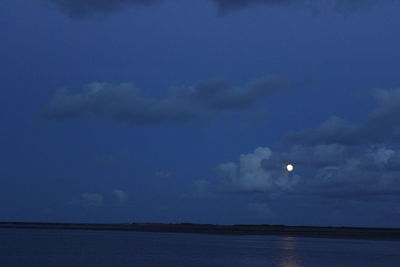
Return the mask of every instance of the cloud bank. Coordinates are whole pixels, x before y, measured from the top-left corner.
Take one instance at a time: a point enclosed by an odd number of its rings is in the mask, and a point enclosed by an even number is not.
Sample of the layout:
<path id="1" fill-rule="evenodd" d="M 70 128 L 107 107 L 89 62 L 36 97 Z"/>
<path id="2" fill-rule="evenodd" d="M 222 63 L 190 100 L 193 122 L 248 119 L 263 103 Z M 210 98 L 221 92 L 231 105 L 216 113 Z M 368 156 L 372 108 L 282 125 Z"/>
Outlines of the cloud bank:
<path id="1" fill-rule="evenodd" d="M 166 179 L 166 178 L 170 178 L 172 175 L 172 173 L 168 171 L 164 171 L 160 170 L 161 171 L 156 171 L 154 174 L 156 177 Z"/>
<path id="2" fill-rule="evenodd" d="M 213 0 L 217 6 L 219 13 L 223 14 L 234 10 L 245 8 L 258 5 L 263 5 L 273 7 L 279 6 L 280 7 L 291 7 L 295 6 L 306 7 L 316 9 L 323 9 L 325 8 L 334 9 L 338 11 L 352 11 L 364 9 L 373 5 L 385 2 L 396 1 L 394 0 L 322 0 L 318 1 L 312 0 Z"/>
<path id="3" fill-rule="evenodd" d="M 267 78 L 251 82 L 242 87 L 235 87 L 225 80 L 214 80 L 206 81 L 194 86 L 172 88 L 168 96 L 160 99 L 141 96 L 140 90 L 131 83 L 112 84 L 96 82 L 86 85 L 80 93 L 72 93 L 65 89 L 58 90 L 50 103 L 42 112 L 42 116 L 47 119 L 62 120 L 84 116 L 105 117 L 135 125 L 158 124 L 166 122 L 176 124 L 192 121 L 207 114 L 225 110 L 238 110 L 250 107 L 264 97 L 293 86 L 287 80 L 276 77 L 267 77 Z"/>
<path id="4" fill-rule="evenodd" d="M 357 198 L 383 196 L 400 196 L 400 151 L 383 147 L 370 147 L 364 150 L 349 151 L 347 147 L 340 145 L 320 145 L 312 147 L 295 146 L 288 152 L 273 152 L 267 147 L 259 147 L 252 153 L 240 155 L 238 162 L 229 162 L 218 165 L 218 170 L 223 188 L 231 192 L 261 194 L 268 198 L 276 198 L 292 196 L 313 196 L 335 198 Z M 289 173 L 283 168 L 290 163 L 295 165 L 295 171 Z M 318 157 L 322 152 L 322 158 Z"/>
<path id="5" fill-rule="evenodd" d="M 74 206 L 79 206 L 87 208 L 94 208 L 103 207 L 107 204 L 107 200 L 104 196 L 103 194 L 99 193 L 90 192 L 81 193 L 79 197 L 74 197 L 70 202 L 69 200 L 68 204 Z M 126 203 L 128 199 L 128 194 L 122 190 L 118 189 L 111 190 L 111 194 L 116 201 L 121 205 Z"/>
<path id="6" fill-rule="evenodd" d="M 138 89 L 131 83 L 112 84 L 104 83 L 91 83 L 86 86 L 82 92 L 75 94 L 69 93 L 68 90 L 62 89 L 58 91 L 51 102 L 42 114 L 46 118 L 60 120 L 71 118 L 75 118 L 84 115 L 89 115 L 97 117 L 106 117 L 136 125 L 160 123 L 165 121 L 177 123 L 191 119 L 194 115 L 191 111 L 176 101 L 172 98 L 158 100 L 156 99 L 141 97 Z"/>
<path id="7" fill-rule="evenodd" d="M 81 204 L 88 207 L 97 207 L 102 206 L 104 198 L 102 194 L 94 193 L 84 193 L 82 194 L 81 195 Z"/>
<path id="8" fill-rule="evenodd" d="M 79 18 L 91 16 L 95 14 L 106 14 L 111 13 L 130 5 L 147 6 L 155 4 L 160 2 L 163 0 L 47 0 L 59 6 L 68 16 L 73 17 L 79 17 Z"/>
<path id="9" fill-rule="evenodd" d="M 240 155 L 238 162 L 229 162 L 218 165 L 218 170 L 224 185 L 227 189 L 238 192 L 261 192 L 275 194 L 285 191 L 289 191 L 297 184 L 299 176 L 295 175 L 290 175 L 282 170 L 284 168 L 276 168 L 267 170 L 262 167 L 262 162 L 267 161 L 272 157 L 272 151 L 267 147 L 259 147 L 252 153 Z"/>
<path id="10" fill-rule="evenodd" d="M 112 191 L 112 194 L 117 201 L 121 204 L 123 204 L 127 201 L 128 197 L 128 194 L 125 192 L 121 190 L 117 189 L 116 189 Z"/>
<path id="11" fill-rule="evenodd" d="M 340 118 L 333 117 L 314 130 L 292 135 L 288 139 L 294 143 L 288 151 L 279 151 L 273 152 L 269 147 L 259 147 L 251 153 L 241 155 L 236 162 L 221 163 L 218 167 L 218 172 L 224 189 L 232 192 L 260 194 L 272 198 L 300 196 L 308 196 L 330 198 L 363 199 L 381 197 L 400 197 L 400 88 L 391 90 L 380 90 L 376 92 L 377 108 L 371 112 L 363 122 L 358 124 L 352 124 Z M 285 164 L 295 164 L 295 171 L 290 173 L 284 170 Z"/>
<path id="12" fill-rule="evenodd" d="M 212 198 L 215 196 L 212 190 L 211 190 L 209 181 L 203 179 L 201 180 L 197 180 L 193 182 L 192 187 L 192 191 L 189 193 L 183 195 L 184 198 L 201 199 L 207 199 Z"/>
<path id="13" fill-rule="evenodd" d="M 398 1 L 396 0 L 321 0 L 317 1 L 313 0 L 209 0 L 215 4 L 220 14 L 228 13 L 228 12 L 258 5 L 274 7 L 278 6 L 283 7 L 289 7 L 293 6 L 308 7 L 314 9 L 328 8 L 340 11 L 351 11 L 363 9 L 383 2 Z M 171 2 L 175 0 L 47 0 L 59 6 L 69 17 L 76 18 L 84 18 L 96 15 L 104 15 L 113 13 L 122 9 L 128 6 L 152 6 L 167 1 Z"/>
<path id="14" fill-rule="evenodd" d="M 352 124 L 341 118 L 333 117 L 324 122 L 319 128 L 301 133 L 291 134 L 287 137 L 289 141 L 296 142 L 303 142 L 314 145 L 319 144 L 341 144 L 349 146 L 377 144 L 400 144 L 400 88 L 389 90 L 378 90 L 375 94 L 375 98 L 378 105 L 376 109 L 372 111 L 362 123 L 356 124 Z"/>

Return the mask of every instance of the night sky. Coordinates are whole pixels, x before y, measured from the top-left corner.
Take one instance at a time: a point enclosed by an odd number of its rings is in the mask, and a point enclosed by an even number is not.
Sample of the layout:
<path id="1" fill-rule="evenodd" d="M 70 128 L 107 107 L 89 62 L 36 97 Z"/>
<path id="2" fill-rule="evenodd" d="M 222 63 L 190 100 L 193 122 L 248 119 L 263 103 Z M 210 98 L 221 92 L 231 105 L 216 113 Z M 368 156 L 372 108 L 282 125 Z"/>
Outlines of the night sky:
<path id="1" fill-rule="evenodd" d="M 236 224 L 340 225 L 386 227 L 400 227 L 400 1 L 394 0 L 64 0 L 1 0 L 0 5 L 0 221 L 97 222 L 179 222 Z M 287 163 L 295 165 L 292 173 L 286 170 Z"/>

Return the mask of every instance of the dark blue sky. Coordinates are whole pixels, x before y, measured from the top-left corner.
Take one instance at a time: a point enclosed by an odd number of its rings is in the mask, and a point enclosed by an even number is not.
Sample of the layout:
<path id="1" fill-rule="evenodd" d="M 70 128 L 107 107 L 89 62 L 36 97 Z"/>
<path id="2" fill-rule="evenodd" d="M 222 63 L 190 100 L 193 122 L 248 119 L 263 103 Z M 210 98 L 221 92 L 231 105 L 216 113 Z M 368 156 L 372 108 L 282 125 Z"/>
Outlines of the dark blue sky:
<path id="1" fill-rule="evenodd" d="M 153 0 L 3 0 L 0 4 L 0 120 L 1 124 L 0 147 L 0 220 L 106 222 L 149 221 L 155 222 L 248 223 L 375 226 L 400 226 L 400 91 L 399 87 L 400 37 L 400 1 L 327 0 L 312 4 L 307 1 L 275 0 Z M 291 162 L 296 169 L 288 174 L 283 167 Z"/>

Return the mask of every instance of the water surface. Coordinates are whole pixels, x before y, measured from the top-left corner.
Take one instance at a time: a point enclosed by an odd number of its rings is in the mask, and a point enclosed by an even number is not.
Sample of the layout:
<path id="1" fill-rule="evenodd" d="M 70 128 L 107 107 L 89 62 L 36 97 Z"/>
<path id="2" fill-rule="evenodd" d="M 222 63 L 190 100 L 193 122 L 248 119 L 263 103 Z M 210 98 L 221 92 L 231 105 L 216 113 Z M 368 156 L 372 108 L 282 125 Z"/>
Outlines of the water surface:
<path id="1" fill-rule="evenodd" d="M 336 266 L 400 266 L 400 241 L 378 241 L 283 237 L 265 236 L 238 236 L 164 233 L 126 232 L 102 231 L 50 230 L 9 229 L 0 229 L 0 266 L 147 266 L 279 266 L 283 267 Z"/>

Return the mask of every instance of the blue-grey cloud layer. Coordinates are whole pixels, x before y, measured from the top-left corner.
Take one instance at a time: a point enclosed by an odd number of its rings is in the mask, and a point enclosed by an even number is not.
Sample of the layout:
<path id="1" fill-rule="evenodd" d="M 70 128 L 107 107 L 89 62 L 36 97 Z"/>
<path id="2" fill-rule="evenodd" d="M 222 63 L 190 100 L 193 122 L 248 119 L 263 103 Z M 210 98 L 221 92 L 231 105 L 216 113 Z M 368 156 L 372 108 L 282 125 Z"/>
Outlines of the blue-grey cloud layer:
<path id="1" fill-rule="evenodd" d="M 216 4 L 220 12 L 223 13 L 236 9 L 240 9 L 257 5 L 276 6 L 286 7 L 291 6 L 299 6 L 313 8 L 332 8 L 336 10 L 345 11 L 352 11 L 362 9 L 381 2 L 395 1 L 397 0 L 318 0 L 264 0 L 213 0 Z"/>
<path id="2" fill-rule="evenodd" d="M 266 96 L 294 86 L 284 79 L 276 77 L 269 77 L 264 79 L 251 82 L 242 87 L 235 87 L 225 80 L 210 80 L 191 87 L 176 87 L 170 89 L 170 94 L 165 98 L 160 99 L 143 97 L 138 89 L 131 83 L 112 84 L 95 82 L 87 85 L 81 93 L 71 93 L 65 89 L 59 90 L 50 103 L 42 112 L 43 118 L 60 120 L 79 117 L 85 115 L 97 117 L 105 117 L 135 125 L 166 123 L 181 123 L 194 120 L 209 113 L 224 110 L 237 110 L 249 107 Z"/>
<path id="3" fill-rule="evenodd" d="M 234 192 L 263 194 L 269 197 L 304 196 L 313 196 L 355 199 L 377 197 L 400 197 L 400 151 L 399 147 L 400 137 L 400 89 L 377 91 L 376 96 L 378 107 L 369 114 L 364 122 L 359 124 L 352 124 L 336 117 L 332 118 L 316 129 L 308 132 L 292 135 L 289 140 L 294 143 L 289 151 L 273 151 L 267 147 L 260 147 L 248 154 L 242 154 L 237 162 L 229 162 L 218 165 L 218 170 L 224 188 Z M 291 173 L 285 171 L 285 165 L 290 163 L 295 165 L 295 172 Z"/>
<path id="4" fill-rule="evenodd" d="M 96 13 L 105 14 L 110 13 L 116 11 L 125 6 L 130 5 L 137 5 L 146 6 L 154 4 L 163 1 L 161 0 L 48 0 L 54 3 L 61 7 L 69 16 L 74 17 L 82 17 L 89 16 Z"/>
<path id="5" fill-rule="evenodd" d="M 221 178 L 223 188 L 231 192 L 261 194 L 269 198 L 277 198 L 291 196 L 311 196 L 360 199 L 365 197 L 388 196 L 400 196 L 400 150 L 388 148 L 384 146 L 376 147 L 360 148 L 356 150 L 351 150 L 347 147 L 342 145 L 319 145 L 314 147 L 295 146 L 288 152 L 275 152 L 267 147 L 259 147 L 254 152 L 247 154 L 242 154 L 237 162 L 231 162 L 223 163 L 218 166 L 218 172 Z M 287 172 L 284 167 L 289 163 L 295 164 L 295 171 L 291 173 Z"/>
<path id="6" fill-rule="evenodd" d="M 359 124 L 352 124 L 339 117 L 333 117 L 329 119 L 316 129 L 300 133 L 288 135 L 288 139 L 294 142 L 305 142 L 309 144 L 338 144 L 351 145 L 374 144 L 400 144 L 400 89 L 394 89 L 392 90 L 378 90 L 375 95 L 376 100 L 378 104 L 377 108 L 371 112 L 363 122 Z"/>
<path id="7" fill-rule="evenodd" d="M 339 10 L 358 10 L 380 2 L 397 1 L 395 0 L 324 0 L 320 1 L 304 0 L 209 0 L 215 3 L 220 13 L 226 13 L 230 11 L 258 5 L 275 6 L 302 6 L 314 8 L 318 8 L 322 7 L 333 8 Z M 59 5 L 70 17 L 85 17 L 94 14 L 104 14 L 111 13 L 129 5 L 147 6 L 168 1 L 170 2 L 175 0 L 47 0 Z"/>

